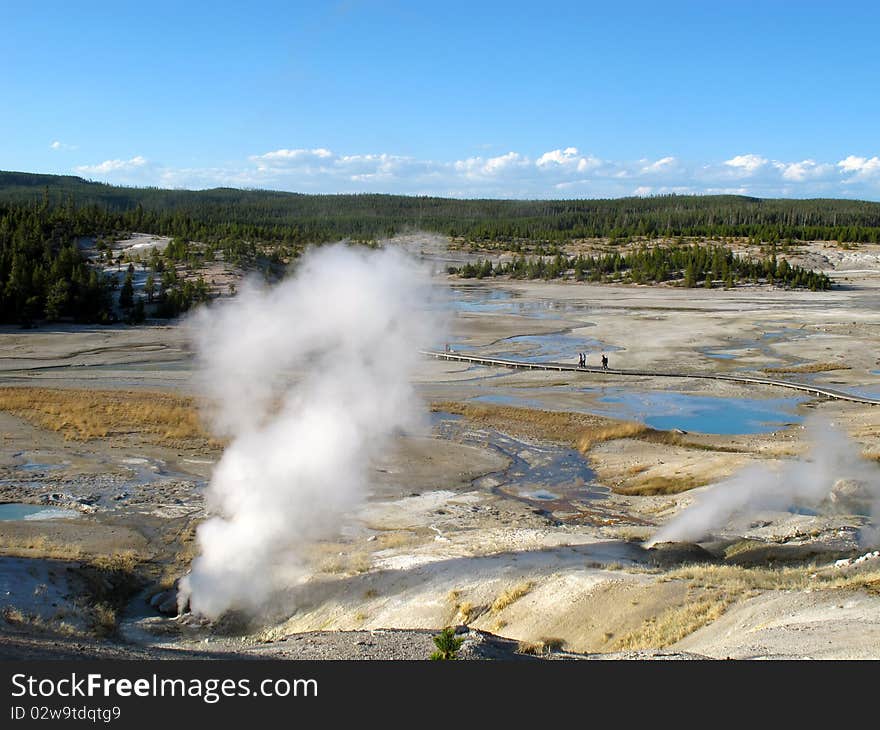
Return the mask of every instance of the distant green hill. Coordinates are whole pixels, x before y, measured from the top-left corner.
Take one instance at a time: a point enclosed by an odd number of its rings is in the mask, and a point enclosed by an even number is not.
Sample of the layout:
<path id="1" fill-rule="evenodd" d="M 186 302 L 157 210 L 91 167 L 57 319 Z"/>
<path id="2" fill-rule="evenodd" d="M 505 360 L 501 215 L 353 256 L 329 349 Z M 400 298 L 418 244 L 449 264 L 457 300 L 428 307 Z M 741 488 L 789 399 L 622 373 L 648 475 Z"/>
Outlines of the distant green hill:
<path id="1" fill-rule="evenodd" d="M 123 226 L 156 233 L 204 239 L 237 238 L 283 241 L 293 243 L 330 241 L 341 238 L 372 239 L 406 231 L 423 230 L 475 240 L 529 240 L 563 242 L 573 238 L 643 236 L 751 236 L 766 241 L 829 239 L 851 242 L 880 242 L 880 203 L 837 199 L 763 199 L 741 196 L 669 196 L 587 200 L 528 200 L 456 199 L 372 194 L 350 195 L 309 195 L 274 191 L 221 188 L 197 191 L 123 187 L 87 181 L 78 177 L 0 171 L 0 203 L 40 203 L 47 194 L 49 206 L 96 207 Z"/>
<path id="2" fill-rule="evenodd" d="M 177 277 L 177 264 L 193 268 L 221 253 L 224 261 L 247 268 L 260 268 L 265 275 L 287 266 L 307 244 L 343 239 L 370 240 L 412 230 L 431 231 L 535 255 L 497 272 L 489 260 L 460 274 L 478 276 L 503 274 L 531 278 L 556 278 L 573 269 L 575 278 L 602 281 L 622 275 L 639 282 L 660 282 L 682 277 L 686 286 L 723 281 L 732 286 L 735 277 L 820 290 L 832 285 L 826 276 L 777 262 L 774 243 L 821 239 L 855 242 L 880 241 L 880 204 L 846 200 L 770 200 L 733 196 L 669 196 L 604 200 L 466 200 L 388 195 L 315 195 L 225 188 L 197 191 L 120 187 L 86 181 L 79 177 L 0 172 L 0 323 L 17 322 L 28 325 L 46 320 L 72 320 L 88 322 L 141 321 L 148 311 L 141 297 L 134 295 L 130 274 L 123 283 L 103 276 L 84 257 L 78 243 L 84 237 L 96 238 L 101 256 L 108 256 L 106 241 L 122 233 L 138 231 L 174 237 L 163 256 L 149 263 L 156 287 L 150 314 L 173 317 L 209 297 L 203 282 Z M 621 241 L 631 237 L 747 237 L 769 245 L 765 262 L 737 261 L 723 248 L 654 246 L 624 257 L 612 252 L 601 259 L 566 259 L 556 245 L 575 238 L 598 237 Z M 549 264 L 541 257 L 549 249 L 556 256 Z"/>

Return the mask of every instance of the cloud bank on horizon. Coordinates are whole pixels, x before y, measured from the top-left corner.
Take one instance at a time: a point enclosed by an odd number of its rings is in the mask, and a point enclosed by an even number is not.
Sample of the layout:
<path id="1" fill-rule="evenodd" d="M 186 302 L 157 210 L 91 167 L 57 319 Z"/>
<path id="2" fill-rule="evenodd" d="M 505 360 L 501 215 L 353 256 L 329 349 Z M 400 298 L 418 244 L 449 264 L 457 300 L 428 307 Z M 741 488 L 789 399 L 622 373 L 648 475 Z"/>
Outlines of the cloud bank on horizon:
<path id="1" fill-rule="evenodd" d="M 200 189 L 220 186 L 275 189 L 310 193 L 389 193 L 459 197 L 528 198 L 558 198 L 644 196 L 662 194 L 735 194 L 762 197 L 834 197 L 880 199 L 880 157 L 852 154 L 840 160 L 780 160 L 753 153 L 738 154 L 723 161 L 691 163 L 674 156 L 628 161 L 604 159 L 570 146 L 531 156 L 513 151 L 494 156 L 473 156 L 451 161 L 439 161 L 386 153 L 343 154 L 324 148 L 283 148 L 252 155 L 238 164 L 205 168 L 186 168 L 163 164 L 140 155 L 76 166 L 71 171 L 86 178 L 115 184 Z"/>

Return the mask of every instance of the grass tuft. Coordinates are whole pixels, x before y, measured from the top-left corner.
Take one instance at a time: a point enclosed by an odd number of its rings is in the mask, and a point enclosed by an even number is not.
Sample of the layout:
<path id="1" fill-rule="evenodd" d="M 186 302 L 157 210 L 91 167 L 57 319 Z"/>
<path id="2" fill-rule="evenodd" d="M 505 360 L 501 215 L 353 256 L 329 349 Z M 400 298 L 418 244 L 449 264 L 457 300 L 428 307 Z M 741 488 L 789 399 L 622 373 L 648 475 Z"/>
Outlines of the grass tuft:
<path id="1" fill-rule="evenodd" d="M 517 652 L 522 654 L 538 656 L 548 654 L 554 651 L 561 651 L 565 646 L 565 640 L 555 637 L 541 637 L 538 641 L 534 642 L 521 641 L 518 643 Z"/>
<path id="2" fill-rule="evenodd" d="M 533 582 L 524 582 L 505 591 L 495 599 L 490 608 L 491 613 L 499 613 L 530 592 L 533 586 Z"/>

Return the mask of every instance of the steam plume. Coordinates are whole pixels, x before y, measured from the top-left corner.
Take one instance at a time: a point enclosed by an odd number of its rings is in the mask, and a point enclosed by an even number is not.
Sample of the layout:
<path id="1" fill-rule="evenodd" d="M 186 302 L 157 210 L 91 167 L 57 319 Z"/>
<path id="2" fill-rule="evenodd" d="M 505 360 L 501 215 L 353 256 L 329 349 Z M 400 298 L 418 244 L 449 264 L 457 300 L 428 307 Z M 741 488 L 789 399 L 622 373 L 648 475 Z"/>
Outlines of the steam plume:
<path id="1" fill-rule="evenodd" d="M 270 289 L 250 284 L 233 302 L 201 311 L 191 323 L 206 393 L 217 406 L 212 419 L 217 433 L 231 440 L 215 470 L 206 496 L 211 517 L 197 529 L 198 555 L 189 574 L 181 583 L 180 602 L 189 601 L 193 612 L 214 618 L 231 609 L 259 611 L 275 590 L 288 585 L 302 572 L 302 548 L 309 542 L 335 534 L 344 518 L 366 496 L 369 460 L 385 448 L 394 432 L 417 428 L 421 414 L 410 382 L 420 343 L 441 336 L 427 307 L 428 276 L 412 259 L 392 248 L 372 251 L 337 244 L 306 253 L 295 276 Z"/>
<path id="2" fill-rule="evenodd" d="M 747 467 L 732 477 L 715 485 L 698 498 L 696 502 L 660 529 L 647 546 L 662 542 L 681 541 L 698 541 L 729 522 L 736 515 L 747 515 L 766 510 L 788 510 L 794 508 L 816 508 L 833 495 L 840 485 L 846 481 L 857 485 L 858 495 L 868 506 L 872 516 L 871 523 L 862 532 L 862 541 L 870 546 L 877 541 L 877 518 L 880 514 L 880 481 L 877 467 L 862 458 L 858 444 L 824 420 L 812 417 L 805 425 L 810 446 L 806 455 L 775 468 L 759 465 Z"/>

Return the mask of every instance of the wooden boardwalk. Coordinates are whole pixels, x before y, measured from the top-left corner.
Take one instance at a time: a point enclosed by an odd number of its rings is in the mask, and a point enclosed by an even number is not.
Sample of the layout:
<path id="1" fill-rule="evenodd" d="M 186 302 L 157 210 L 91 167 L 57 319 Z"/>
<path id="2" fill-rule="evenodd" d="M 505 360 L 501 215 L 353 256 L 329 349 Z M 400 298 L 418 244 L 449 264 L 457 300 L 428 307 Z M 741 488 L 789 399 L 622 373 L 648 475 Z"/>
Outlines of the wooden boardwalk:
<path id="1" fill-rule="evenodd" d="M 848 393 L 817 385 L 744 375 L 730 375 L 714 373 L 682 372 L 671 372 L 644 370 L 635 370 L 611 368 L 605 369 L 593 366 L 582 367 L 572 364 L 552 362 L 542 362 L 538 363 L 465 354 L 456 352 L 422 351 L 423 355 L 443 360 L 463 362 L 492 367 L 503 367 L 517 369 L 572 372 L 594 375 L 608 375 L 638 377 L 703 379 L 782 388 L 802 392 L 812 396 L 872 405 L 880 405 L 880 400 Z"/>

